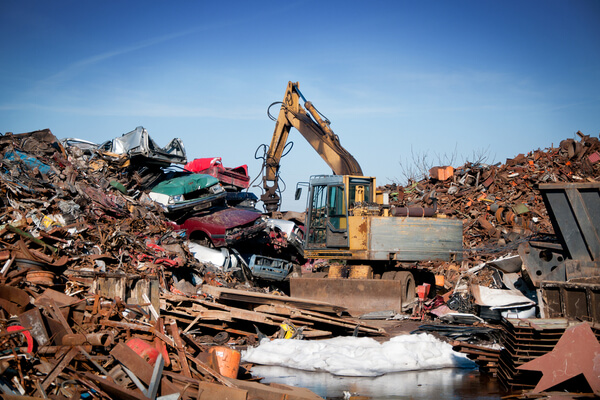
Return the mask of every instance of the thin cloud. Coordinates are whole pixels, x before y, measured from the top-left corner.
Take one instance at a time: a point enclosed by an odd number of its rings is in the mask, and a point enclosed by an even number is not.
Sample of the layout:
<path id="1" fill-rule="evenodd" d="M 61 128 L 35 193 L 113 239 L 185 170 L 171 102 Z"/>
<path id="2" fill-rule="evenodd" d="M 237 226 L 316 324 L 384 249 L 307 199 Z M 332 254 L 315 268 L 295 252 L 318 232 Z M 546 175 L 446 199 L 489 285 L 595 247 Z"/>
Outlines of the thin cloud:
<path id="1" fill-rule="evenodd" d="M 149 103 L 127 104 L 122 107 L 116 106 L 103 107 L 73 106 L 65 106 L 45 105 L 29 103 L 22 103 L 17 105 L 0 105 L 0 110 L 35 110 L 60 114 L 64 114 L 84 116 L 109 117 L 117 117 L 121 116 L 136 117 L 188 118 L 215 118 L 227 120 L 259 120 L 263 119 L 262 114 L 259 109 L 249 109 L 245 106 L 238 109 L 195 107 L 187 107 L 168 105 L 157 103 Z"/>
<path id="2" fill-rule="evenodd" d="M 102 53 L 76 62 L 59 72 L 47 78 L 40 83 L 43 85 L 53 85 L 68 79 L 75 74 L 88 67 L 118 56 L 156 45 L 167 41 L 194 33 L 201 30 L 201 28 L 194 28 L 183 31 L 165 35 L 147 40 L 139 43 L 111 51 Z"/>

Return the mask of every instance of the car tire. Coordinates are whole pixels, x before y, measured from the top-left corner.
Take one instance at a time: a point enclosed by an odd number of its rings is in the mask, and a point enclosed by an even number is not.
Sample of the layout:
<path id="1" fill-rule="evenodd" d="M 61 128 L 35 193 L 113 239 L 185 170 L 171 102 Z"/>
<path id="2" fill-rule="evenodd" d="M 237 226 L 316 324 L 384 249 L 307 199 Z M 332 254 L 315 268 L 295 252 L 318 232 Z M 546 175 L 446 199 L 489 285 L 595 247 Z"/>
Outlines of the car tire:
<path id="1" fill-rule="evenodd" d="M 395 280 L 399 280 L 402 281 L 402 286 L 403 290 L 402 297 L 402 304 L 409 304 L 415 300 L 416 296 L 416 288 L 415 281 L 414 277 L 412 273 L 408 271 L 398 271 L 395 276 Z"/>

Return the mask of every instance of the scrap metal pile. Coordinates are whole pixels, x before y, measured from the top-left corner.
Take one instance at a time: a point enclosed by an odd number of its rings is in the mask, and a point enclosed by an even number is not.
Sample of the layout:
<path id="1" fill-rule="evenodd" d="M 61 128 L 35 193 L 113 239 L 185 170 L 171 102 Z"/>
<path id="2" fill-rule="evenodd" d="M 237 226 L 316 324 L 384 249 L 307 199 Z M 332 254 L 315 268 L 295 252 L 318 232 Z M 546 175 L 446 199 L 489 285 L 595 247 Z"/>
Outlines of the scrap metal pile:
<path id="1" fill-rule="evenodd" d="M 252 333 L 241 334 L 236 321 L 254 321 L 261 329 L 270 326 L 269 335 L 277 331 L 286 318 L 275 315 L 268 316 L 208 301 L 209 296 L 203 295 L 192 301 L 201 282 L 221 286 L 236 281 L 233 277 L 195 259 L 184 237 L 174 230 L 163 209 L 143 189 L 149 178 L 132 165 L 132 156 L 83 147 L 64 145 L 47 129 L 23 134 L 6 134 L 0 137 L 0 200 L 2 204 L 0 225 L 0 393 L 7 395 L 27 395 L 39 398 L 155 398 L 157 394 L 196 399 L 227 398 L 262 398 L 266 395 L 303 399 L 318 398 L 308 390 L 263 385 L 253 382 L 227 378 L 221 368 L 222 359 L 207 350 L 217 344 L 245 343 L 256 338 L 258 328 L 252 327 Z M 192 323 L 191 313 L 214 323 L 200 329 Z M 191 284 L 191 297 L 181 296 L 186 289 Z M 235 322 L 230 315 L 235 312 L 240 315 Z M 189 308 L 181 307 L 185 300 Z"/>
<path id="2" fill-rule="evenodd" d="M 567 139 L 562 141 L 558 147 L 532 151 L 507 160 L 504 164 L 487 165 L 482 163 L 468 163 L 460 167 L 434 167 L 430 172 L 430 178 L 415 182 L 405 188 L 390 186 L 383 188 L 393 193 L 397 205 L 429 207 L 436 201 L 438 212 L 462 219 L 464 223 L 463 233 L 464 249 L 475 257 L 486 259 L 495 256 L 534 234 L 553 234 L 553 229 L 537 185 L 544 183 L 567 182 L 597 182 L 600 177 L 600 139 L 577 132 L 581 140 Z"/>
<path id="3" fill-rule="evenodd" d="M 262 336 L 320 338 L 343 334 L 384 335 L 384 330 L 340 315 L 345 307 L 279 295 L 269 283 L 254 281 L 257 276 L 280 282 L 294 267 L 307 262 L 302 269 L 326 269 L 328 262 L 302 259 L 302 231 L 295 222 L 266 218 L 254 208 L 256 197 L 240 191 L 249 184 L 245 167 L 223 168 L 218 157 L 186 164 L 189 170 L 213 176 L 201 178 L 163 167 L 187 162 L 182 144 L 175 140 L 165 149 L 158 148 L 141 127 L 116 140 L 100 145 L 71 139 L 59 141 L 49 130 L 0 135 L 0 394 L 41 398 L 154 399 L 157 395 L 196 399 L 226 398 L 241 399 L 265 398 L 316 399 L 310 391 L 279 385 L 275 387 L 254 383 L 243 370 L 228 374 L 217 351 L 255 344 Z M 436 319 L 473 325 L 459 335 L 495 335 L 495 329 L 476 327 L 485 321 L 498 322 L 502 317 L 498 309 L 517 312 L 536 310 L 542 278 L 556 272 L 542 269 L 536 282 L 522 275 L 519 247 L 534 240 L 556 240 L 556 229 L 538 185 L 553 182 L 597 183 L 600 177 L 600 140 L 578 133 L 580 140 L 566 139 L 558 147 L 522 154 L 500 165 L 466 164 L 460 168 L 436 167 L 430 171 L 431 177 L 403 188 L 391 184 L 381 189 L 390 194 L 392 216 L 433 213 L 463 220 L 463 263 L 424 261 L 415 266 L 436 276 L 431 293 L 417 286 L 418 297 L 412 305 L 412 319 Z M 499 350 L 474 347 L 463 341 L 456 346 L 482 357 L 495 372 Z M 589 266 L 586 261 L 561 267 L 564 275 L 583 275 Z M 132 143 L 145 140 L 152 162 Z M 138 152 L 122 151 L 128 146 Z"/>
<path id="4" fill-rule="evenodd" d="M 600 339 L 600 314 L 597 308 L 600 285 L 600 242 L 598 238 L 598 216 L 600 212 L 600 140 L 578 132 L 579 140 L 569 139 L 562 141 L 558 147 L 521 154 L 503 164 L 489 165 L 468 163 L 459 168 L 435 167 L 430 170 L 430 178 L 415 182 L 405 189 L 391 186 L 383 188 L 393 193 L 392 213 L 397 208 L 417 214 L 426 208 L 437 208 L 438 213 L 463 219 L 465 256 L 461 264 L 433 262 L 423 264 L 436 274 L 437 295 L 424 300 L 423 307 L 429 316 L 446 321 L 477 325 L 492 324 L 496 337 L 493 345 L 476 340 L 477 334 L 482 336 L 482 328 L 432 325 L 423 325 L 418 331 L 434 331 L 453 338 L 462 337 L 460 341 L 454 341 L 455 349 L 466 353 L 480 364 L 481 368 L 498 377 L 506 389 L 534 389 L 540 375 L 521 376 L 521 370 L 529 368 L 527 362 L 554 351 L 555 342 L 542 349 L 535 340 L 548 334 L 548 326 L 561 325 L 553 332 L 557 341 L 570 325 L 589 330 L 591 345 L 598 346 L 593 334 Z M 554 384 L 565 384 L 563 390 L 573 389 L 552 364 L 539 369 L 556 378 Z M 515 346 L 514 333 L 525 325 L 534 332 L 519 348 Z M 576 368 L 587 361 L 565 360 L 565 366 Z M 589 380 L 592 391 L 599 390 L 595 380 Z"/>
<path id="5" fill-rule="evenodd" d="M 411 211 L 417 215 L 427 209 L 435 209 L 439 214 L 463 220 L 463 241 L 464 255 L 461 267 L 447 263 L 426 263 L 431 270 L 441 274 L 450 280 L 449 288 L 454 288 L 461 271 L 500 258 L 516 256 L 520 244 L 534 240 L 556 241 L 552 224 L 539 189 L 539 184 L 554 183 L 597 183 L 600 178 L 600 139 L 577 132 L 580 140 L 568 139 L 561 141 L 559 146 L 518 155 L 502 164 L 467 163 L 460 167 L 435 167 L 430 170 L 430 177 L 403 187 L 396 185 L 387 185 L 379 189 L 390 192 L 392 212 L 395 208 Z M 488 273 L 486 279 L 491 280 Z"/>
<path id="6" fill-rule="evenodd" d="M 124 182 L 124 158 L 98 158 L 92 161 L 71 156 L 48 130 L 19 135 L 5 135 L 0 140 L 3 157 L 1 175 L 3 212 L 1 216 L 4 260 L 28 265 L 22 269 L 5 266 L 4 277 L 7 284 L 21 279 L 27 281 L 32 277 L 49 285 L 65 279 L 63 273 L 68 270 L 103 271 L 118 270 L 125 273 L 137 273 L 144 271 L 158 273 L 162 265 L 176 267 L 195 262 L 181 245 L 181 239 L 177 238 L 168 227 L 160 209 L 143 191 L 129 195 Z"/>

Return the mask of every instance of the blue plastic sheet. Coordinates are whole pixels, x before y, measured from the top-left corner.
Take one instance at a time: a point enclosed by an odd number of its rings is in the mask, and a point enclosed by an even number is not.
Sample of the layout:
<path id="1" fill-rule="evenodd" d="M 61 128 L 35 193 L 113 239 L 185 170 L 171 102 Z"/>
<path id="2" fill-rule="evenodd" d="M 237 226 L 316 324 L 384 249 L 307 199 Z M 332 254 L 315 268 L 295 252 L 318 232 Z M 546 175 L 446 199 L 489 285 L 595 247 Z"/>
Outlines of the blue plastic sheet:
<path id="1" fill-rule="evenodd" d="M 54 171 L 47 165 L 43 163 L 36 158 L 18 150 L 14 152 L 10 151 L 5 154 L 4 158 L 11 161 L 15 161 L 19 159 L 30 169 L 32 170 L 37 167 L 39 171 L 43 174 L 48 174 Z"/>

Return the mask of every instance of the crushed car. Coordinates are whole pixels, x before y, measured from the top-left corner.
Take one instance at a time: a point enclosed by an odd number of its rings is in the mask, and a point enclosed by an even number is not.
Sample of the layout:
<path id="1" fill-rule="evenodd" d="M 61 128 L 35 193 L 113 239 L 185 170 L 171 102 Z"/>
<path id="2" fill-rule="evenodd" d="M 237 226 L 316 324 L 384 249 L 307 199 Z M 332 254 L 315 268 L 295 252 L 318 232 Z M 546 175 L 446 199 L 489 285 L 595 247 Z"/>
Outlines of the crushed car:
<path id="1" fill-rule="evenodd" d="M 247 259 L 247 264 L 253 276 L 264 280 L 277 281 L 284 281 L 293 270 L 293 263 L 289 261 L 282 259 L 264 256 L 264 255 L 253 254 Z"/>
<path id="2" fill-rule="evenodd" d="M 263 234 L 266 227 L 266 220 L 261 213 L 245 209 L 223 206 L 203 210 L 184 220 L 180 224 L 173 222 L 174 229 L 178 231 L 184 231 L 187 239 L 207 247 L 221 247 L 232 246 L 244 241 L 252 239 Z"/>
<path id="3" fill-rule="evenodd" d="M 84 156 L 91 156 L 96 149 L 98 148 L 98 144 L 93 142 L 82 139 L 76 138 L 64 138 L 60 140 L 61 145 L 65 148 L 67 148 L 77 156 L 79 157 Z"/>
<path id="4" fill-rule="evenodd" d="M 154 140 L 149 135 L 146 129 L 141 126 L 137 126 L 134 130 L 124 134 L 120 137 L 104 142 L 98 146 L 98 150 L 119 154 L 125 154 L 129 156 L 132 162 L 141 164 L 152 165 L 167 166 L 171 164 L 186 164 L 187 158 L 184 145 L 181 139 L 177 138 L 172 139 L 167 146 L 163 147 L 158 146 Z"/>
<path id="5" fill-rule="evenodd" d="M 149 194 L 150 198 L 161 205 L 169 218 L 176 219 L 217 205 L 223 203 L 226 195 L 224 188 L 220 184 L 218 179 L 206 174 L 187 174 L 160 182 L 152 188 Z"/>
<path id="6" fill-rule="evenodd" d="M 269 238 L 269 244 L 275 251 L 293 251 L 296 255 L 303 256 L 303 247 L 304 231 L 294 222 L 289 220 L 270 218 L 267 221 L 266 231 Z"/>
<path id="7" fill-rule="evenodd" d="M 198 158 L 188 163 L 183 167 L 188 172 L 207 174 L 215 177 L 219 179 L 220 183 L 224 186 L 227 191 L 236 192 L 249 188 L 250 183 L 250 178 L 248 174 L 248 168 L 246 164 L 235 168 L 223 167 L 221 157 L 213 157 L 211 158 Z"/>
<path id="8" fill-rule="evenodd" d="M 234 207 L 246 209 L 257 212 L 261 212 L 255 207 L 258 201 L 258 197 L 254 193 L 250 192 L 232 192 L 226 191 L 226 198 L 227 204 Z"/>
<path id="9" fill-rule="evenodd" d="M 223 247 L 216 249 L 203 246 L 193 241 L 187 241 L 188 247 L 195 258 L 202 263 L 208 264 L 223 272 L 240 273 L 242 277 L 247 278 L 249 274 L 254 278 L 269 281 L 284 281 L 293 269 L 293 263 L 288 261 L 256 254 L 243 255 L 233 248 L 230 249 Z"/>

